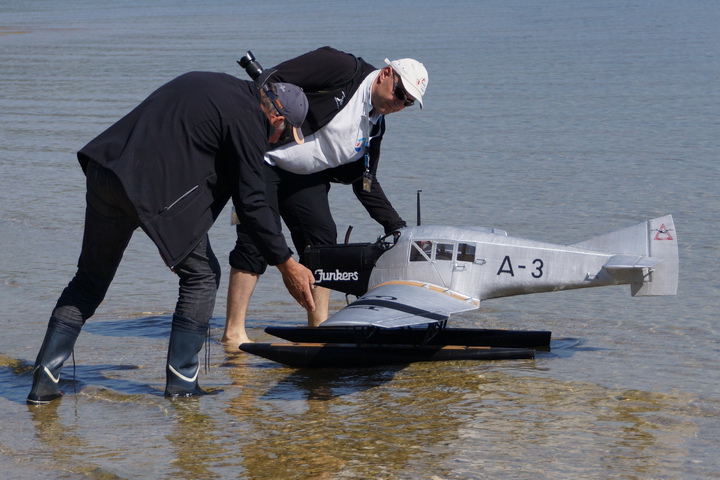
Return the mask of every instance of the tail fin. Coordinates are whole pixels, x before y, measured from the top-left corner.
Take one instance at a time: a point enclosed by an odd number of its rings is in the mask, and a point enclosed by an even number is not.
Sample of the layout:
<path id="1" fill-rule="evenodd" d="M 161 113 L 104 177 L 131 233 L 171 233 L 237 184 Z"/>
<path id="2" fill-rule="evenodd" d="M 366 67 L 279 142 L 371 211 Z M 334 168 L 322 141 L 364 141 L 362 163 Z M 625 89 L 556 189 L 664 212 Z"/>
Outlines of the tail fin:
<path id="1" fill-rule="evenodd" d="M 603 267 L 608 270 L 642 270 L 641 281 L 631 284 L 631 296 L 673 295 L 677 293 L 679 270 L 677 235 L 671 214 L 653 219 L 573 245 L 571 246 L 586 249 L 617 253 Z"/>

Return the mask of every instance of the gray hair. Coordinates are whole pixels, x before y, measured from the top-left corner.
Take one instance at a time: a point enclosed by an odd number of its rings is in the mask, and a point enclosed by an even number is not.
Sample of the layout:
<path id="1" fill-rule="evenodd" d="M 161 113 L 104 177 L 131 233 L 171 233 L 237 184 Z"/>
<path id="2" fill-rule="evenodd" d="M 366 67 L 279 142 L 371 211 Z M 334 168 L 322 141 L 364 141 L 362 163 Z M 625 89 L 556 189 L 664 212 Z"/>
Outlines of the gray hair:
<path id="1" fill-rule="evenodd" d="M 261 96 L 261 105 L 271 114 L 276 116 L 280 115 L 277 109 L 263 88 L 260 88 Z M 277 94 L 277 87 L 273 84 L 268 84 L 267 88 L 271 89 L 274 94 Z"/>
<path id="2" fill-rule="evenodd" d="M 261 104 L 264 109 L 272 115 L 277 116 L 282 116 L 274 104 L 266 93 L 263 88 L 260 89 L 261 95 Z M 280 139 L 282 139 L 287 136 L 288 130 L 290 131 L 290 139 L 292 139 L 292 128 L 287 121 L 284 120 L 281 126 L 281 128 L 284 132 Z M 271 89 L 274 94 L 277 95 L 277 86 L 272 83 L 267 83 L 267 88 Z M 277 145 L 288 142 L 278 141 Z"/>
<path id="3" fill-rule="evenodd" d="M 265 91 L 264 88 L 260 88 L 261 96 L 261 103 L 267 110 L 271 114 L 276 116 L 280 116 L 282 115 L 278 110 L 275 105 Z M 277 85 L 270 83 L 266 87 L 270 89 L 275 96 L 277 96 Z"/>

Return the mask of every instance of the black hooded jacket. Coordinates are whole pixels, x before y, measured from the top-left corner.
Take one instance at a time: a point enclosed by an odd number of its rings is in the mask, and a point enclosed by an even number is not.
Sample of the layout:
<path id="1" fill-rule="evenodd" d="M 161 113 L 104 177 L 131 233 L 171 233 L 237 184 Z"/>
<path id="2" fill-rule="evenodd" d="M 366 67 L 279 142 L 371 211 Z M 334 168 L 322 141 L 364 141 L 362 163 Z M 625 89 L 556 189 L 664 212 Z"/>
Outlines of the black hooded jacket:
<path id="1" fill-rule="evenodd" d="M 81 149 L 77 155 L 84 171 L 91 160 L 113 171 L 118 177 L 137 212 L 143 229 L 155 243 L 168 266 L 173 267 L 190 252 L 209 230 L 231 197 L 242 221 L 268 263 L 274 265 L 284 262 L 292 254 L 276 224 L 271 209 L 265 202 L 265 188 L 262 176 L 262 160 L 272 128 L 260 105 L 259 94 L 255 84 L 221 73 L 191 72 L 172 80 L 155 91 L 137 107 Z"/>

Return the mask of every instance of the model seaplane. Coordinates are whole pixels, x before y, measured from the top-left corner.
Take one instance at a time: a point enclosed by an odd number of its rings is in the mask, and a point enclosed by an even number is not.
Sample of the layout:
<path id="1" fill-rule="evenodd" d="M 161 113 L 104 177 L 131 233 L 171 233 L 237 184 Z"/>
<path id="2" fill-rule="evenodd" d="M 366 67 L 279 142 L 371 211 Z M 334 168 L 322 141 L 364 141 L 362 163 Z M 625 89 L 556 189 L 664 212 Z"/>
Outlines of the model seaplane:
<path id="1" fill-rule="evenodd" d="M 673 295 L 677 292 L 679 264 L 677 238 L 672 216 L 666 215 L 571 245 L 560 245 L 509 236 L 503 230 L 477 227 L 421 226 L 406 228 L 381 237 L 375 243 L 351 243 L 308 247 L 305 263 L 316 275 L 315 284 L 358 297 L 318 327 L 267 327 L 266 332 L 293 343 L 249 343 L 240 345 L 240 349 L 290 366 L 303 367 L 325 366 L 350 367 L 457 359 L 505 359 L 532 358 L 537 348 L 549 349 L 551 332 L 536 331 L 447 328 L 447 321 L 452 314 L 478 309 L 481 301 L 500 297 L 594 287 L 629 284 L 632 296 Z"/>

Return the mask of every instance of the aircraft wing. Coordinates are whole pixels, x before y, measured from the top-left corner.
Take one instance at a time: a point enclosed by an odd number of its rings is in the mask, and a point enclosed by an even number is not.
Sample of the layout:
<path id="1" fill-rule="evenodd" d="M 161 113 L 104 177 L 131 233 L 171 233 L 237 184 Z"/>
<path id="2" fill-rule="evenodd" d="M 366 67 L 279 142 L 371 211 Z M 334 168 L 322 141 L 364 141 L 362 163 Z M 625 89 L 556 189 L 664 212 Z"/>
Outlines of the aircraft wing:
<path id="1" fill-rule="evenodd" d="M 453 313 L 471 310 L 479 308 L 479 301 L 431 284 L 411 281 L 390 281 L 379 285 L 330 317 L 322 326 L 371 326 L 391 328 L 443 322 Z"/>

